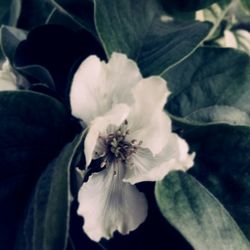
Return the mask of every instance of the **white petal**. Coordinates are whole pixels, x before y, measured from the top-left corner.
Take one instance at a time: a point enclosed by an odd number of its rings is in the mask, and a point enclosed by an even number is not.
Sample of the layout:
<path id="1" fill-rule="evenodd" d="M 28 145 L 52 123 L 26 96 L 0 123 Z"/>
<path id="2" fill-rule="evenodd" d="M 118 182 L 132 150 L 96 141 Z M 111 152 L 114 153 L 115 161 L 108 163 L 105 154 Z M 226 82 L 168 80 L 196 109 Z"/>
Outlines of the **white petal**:
<path id="1" fill-rule="evenodd" d="M 112 125 L 119 127 L 122 123 L 127 117 L 130 110 L 128 106 L 125 104 L 120 104 L 116 105 L 108 112 L 103 116 L 98 117 L 93 120 L 90 125 L 89 130 L 86 136 L 84 143 L 84 150 L 86 161 L 86 166 L 90 166 L 89 165 L 93 157 L 93 153 L 97 143 L 98 138 L 100 134 L 105 134 L 106 131 L 109 126 Z"/>
<path id="2" fill-rule="evenodd" d="M 193 160 L 196 154 L 188 154 L 188 147 L 187 143 L 176 134 L 172 133 L 168 140 L 168 141 L 161 153 L 154 157 L 152 153 L 147 149 L 139 148 L 135 155 L 133 157 L 133 165 L 128 165 L 126 169 L 126 173 L 124 179 L 124 181 L 134 184 L 139 182 L 146 181 L 159 181 L 163 179 L 170 171 L 177 170 L 187 171 L 193 164 Z"/>
<path id="3" fill-rule="evenodd" d="M 131 140 L 136 139 L 139 141 L 142 141 L 142 146 L 145 148 L 149 148 L 153 154 L 154 155 L 158 154 L 162 150 L 168 139 L 171 133 L 171 121 L 169 117 L 162 111 L 158 112 L 156 111 L 152 118 L 145 127 L 140 129 L 140 130 L 135 131 L 131 129 L 130 130 L 131 132 L 129 136 Z"/>
<path id="4" fill-rule="evenodd" d="M 74 76 L 71 89 L 70 96 L 71 106 L 73 115 L 81 119 L 87 124 L 96 117 L 102 115 L 108 111 L 114 104 L 123 103 L 129 104 L 133 101 L 133 97 L 131 91 L 132 86 L 135 86 L 138 81 L 142 78 L 137 65 L 133 61 L 128 59 L 124 54 L 114 53 L 108 63 L 101 62 L 96 56 L 90 56 L 81 64 Z"/>
<path id="5" fill-rule="evenodd" d="M 19 89 L 17 87 L 13 82 L 7 81 L 0 79 L 0 91 L 11 91 Z"/>
<path id="6" fill-rule="evenodd" d="M 12 72 L 11 67 L 8 61 L 5 61 L 2 66 L 2 70 L 0 70 L 0 91 L 18 90 L 16 89 L 18 89 L 16 84 L 16 80 L 17 81 L 15 76 Z"/>
<path id="7" fill-rule="evenodd" d="M 70 94 L 70 98 L 72 113 L 74 116 L 81 119 L 86 123 L 90 122 L 94 118 L 102 113 L 102 108 L 100 96 L 103 94 L 99 92 L 104 91 L 103 87 L 106 77 L 106 73 L 105 64 L 100 61 L 98 57 L 94 56 L 90 56 L 81 64 L 74 76 L 71 88 Z"/>
<path id="8" fill-rule="evenodd" d="M 84 183 L 80 190 L 78 195 L 79 207 L 77 213 L 84 217 L 84 224 L 83 228 L 86 234 L 94 241 L 98 241 L 102 238 L 110 239 L 113 234 L 116 230 L 123 234 L 127 234 L 131 231 L 136 229 L 145 219 L 147 215 L 147 202 L 144 195 L 135 188 L 137 187 L 130 185 L 132 184 L 122 182 L 122 166 L 109 166 L 108 168 L 98 173 L 93 174 L 86 183 Z M 114 175 L 115 167 L 117 173 Z"/>
<path id="9" fill-rule="evenodd" d="M 136 153 L 134 154 L 132 159 L 130 160 L 132 161 L 127 163 L 125 175 L 123 181 L 133 184 L 144 181 L 148 181 L 152 180 L 148 178 L 148 174 L 157 164 L 156 160 L 153 156 L 152 152 L 149 149 L 145 148 L 138 148 Z"/>
<path id="10" fill-rule="evenodd" d="M 140 71 L 136 63 L 132 60 L 128 59 L 125 54 L 117 53 L 113 53 L 107 65 L 108 72 L 107 77 L 108 87 L 111 94 L 110 97 L 114 103 L 122 103 L 133 104 L 134 100 L 131 90 L 142 78 Z"/>
<path id="11" fill-rule="evenodd" d="M 167 98 L 170 93 L 167 88 L 165 80 L 159 77 L 152 77 L 145 79 L 141 80 L 133 90 L 133 92 L 135 99 L 135 103 L 132 109 L 133 111 L 130 115 L 128 119 L 131 133 L 130 135 L 131 139 L 135 139 L 142 140 L 143 142 L 142 146 L 148 148 L 155 154 L 159 153 L 163 147 L 166 143 L 168 135 L 171 131 L 171 121 L 169 117 L 164 113 L 163 108 L 167 100 Z"/>
<path id="12" fill-rule="evenodd" d="M 185 140 L 180 137 L 176 134 L 171 132 L 171 136 L 170 136 L 168 141 L 161 153 L 157 155 L 158 161 L 161 162 L 165 162 L 171 160 L 169 159 L 174 159 L 174 163 L 175 163 L 172 170 L 181 170 L 185 171 L 189 169 L 189 168 L 193 166 L 194 162 L 195 153 L 190 154 L 188 153 L 189 149 L 188 145 Z"/>

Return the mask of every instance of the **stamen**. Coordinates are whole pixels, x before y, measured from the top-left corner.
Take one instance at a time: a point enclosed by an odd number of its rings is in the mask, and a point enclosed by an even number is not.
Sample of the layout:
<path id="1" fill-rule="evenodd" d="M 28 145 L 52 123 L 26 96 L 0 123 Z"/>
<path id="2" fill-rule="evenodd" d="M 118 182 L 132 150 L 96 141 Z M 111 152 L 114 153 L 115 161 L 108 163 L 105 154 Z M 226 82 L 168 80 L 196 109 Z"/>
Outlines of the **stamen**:
<path id="1" fill-rule="evenodd" d="M 100 139 L 102 139 L 105 145 L 105 149 L 103 153 L 102 154 L 97 152 L 96 150 L 95 154 L 100 157 L 104 157 L 100 167 L 103 168 L 107 167 L 107 165 L 110 165 L 110 162 L 118 161 L 117 165 L 118 164 L 124 166 L 128 164 L 133 167 L 132 159 L 132 155 L 135 154 L 138 148 L 142 143 L 142 141 L 139 141 L 139 142 L 135 139 L 127 141 L 127 136 L 129 133 L 128 127 L 127 129 L 128 122 L 126 119 L 123 123 L 116 131 L 109 134 L 104 138 L 103 136 L 99 136 Z M 115 167 L 114 171 L 114 175 L 118 174 L 117 173 L 117 169 Z"/>
<path id="2" fill-rule="evenodd" d="M 99 154 L 99 157 L 103 157 L 107 154 L 105 152 L 101 152 L 103 153 Z"/>
<path id="3" fill-rule="evenodd" d="M 113 174 L 115 177 L 117 174 L 117 170 L 116 167 L 117 169 L 116 165 L 114 165 Z"/>
<path id="4" fill-rule="evenodd" d="M 107 164 L 106 160 L 105 160 L 101 163 L 100 167 L 102 168 L 105 168 Z"/>

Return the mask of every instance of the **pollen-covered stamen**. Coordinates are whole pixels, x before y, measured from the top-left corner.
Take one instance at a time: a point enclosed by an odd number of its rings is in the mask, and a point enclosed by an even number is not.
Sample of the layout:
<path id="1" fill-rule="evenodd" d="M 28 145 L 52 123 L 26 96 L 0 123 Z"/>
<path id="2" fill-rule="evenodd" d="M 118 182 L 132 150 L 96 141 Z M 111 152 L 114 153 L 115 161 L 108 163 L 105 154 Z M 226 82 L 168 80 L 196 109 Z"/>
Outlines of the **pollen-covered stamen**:
<path id="1" fill-rule="evenodd" d="M 134 139 L 130 140 L 127 138 L 129 134 L 128 123 L 126 119 L 119 128 L 112 126 L 108 128 L 109 133 L 106 135 L 99 135 L 99 141 L 95 149 L 93 157 L 96 159 L 101 159 L 100 169 L 108 168 L 112 162 L 121 163 L 122 166 L 133 165 L 132 156 L 142 144 L 142 141 L 138 141 Z M 114 168 L 114 175 L 116 175 L 118 169 Z M 115 167 L 121 164 L 114 164 Z M 109 132 L 111 131 L 116 131 L 114 132 Z"/>
<path id="2" fill-rule="evenodd" d="M 138 144 L 136 140 L 128 141 L 127 142 L 126 137 L 129 133 L 127 120 L 124 121 L 124 122 L 119 128 L 116 132 L 112 133 L 107 136 L 106 141 L 107 150 L 106 155 L 110 161 L 115 160 L 120 160 L 123 162 L 125 162 L 129 160 L 132 154 L 134 154 L 137 150 L 137 149 L 139 145 L 140 147 L 141 143 L 140 141 Z"/>

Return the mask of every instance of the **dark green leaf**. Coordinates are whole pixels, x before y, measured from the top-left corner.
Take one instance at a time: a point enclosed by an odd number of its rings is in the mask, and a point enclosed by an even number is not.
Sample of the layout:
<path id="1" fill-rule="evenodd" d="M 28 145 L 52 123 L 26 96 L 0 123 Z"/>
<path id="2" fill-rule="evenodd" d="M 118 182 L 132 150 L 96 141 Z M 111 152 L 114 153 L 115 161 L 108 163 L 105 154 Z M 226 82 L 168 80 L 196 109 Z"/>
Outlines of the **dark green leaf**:
<path id="1" fill-rule="evenodd" d="M 163 4 L 167 11 L 168 11 L 171 13 L 178 11 L 193 11 L 207 7 L 216 2 L 220 2 L 220 0 L 184 0 L 186 1 L 178 0 L 161 0 Z M 225 0 L 221 0 L 223 1 Z"/>
<path id="2" fill-rule="evenodd" d="M 75 32 L 61 25 L 44 25 L 36 28 L 29 32 L 27 39 L 21 42 L 17 47 L 14 59 L 14 66 L 19 72 L 25 75 L 31 84 L 38 83 L 43 83 L 56 92 L 58 98 L 68 104 L 69 104 L 69 92 L 73 73 L 78 65 L 87 57 L 92 54 L 97 54 L 100 58 L 104 58 L 104 53 L 100 45 L 90 33 L 84 30 L 77 32 Z"/>
<path id="3" fill-rule="evenodd" d="M 3 250 L 12 250 L 19 224 L 34 184 L 41 172 L 47 165 L 58 153 L 64 144 L 68 141 L 70 136 L 69 115 L 62 104 L 55 100 L 44 95 L 25 91 L 11 92 L 0 92 L 0 114 L 1 118 L 0 135 L 0 196 L 0 245 Z"/>
<path id="4" fill-rule="evenodd" d="M 2 0 L 0 3 L 0 25 L 4 24 L 6 25 L 15 26 L 19 17 L 21 9 L 21 1 L 19 0 Z"/>
<path id="5" fill-rule="evenodd" d="M 54 8 L 47 20 L 46 23 L 48 24 L 52 24 L 61 25 L 73 31 L 78 31 L 82 29 L 82 27 L 79 23 L 74 21 L 74 19 L 72 19 L 70 15 L 66 12 L 60 9 L 56 8 Z"/>
<path id="6" fill-rule="evenodd" d="M 9 60 L 12 65 L 16 49 L 20 42 L 26 38 L 26 33 L 23 31 L 19 29 L 13 27 L 7 26 L 2 26 L 0 32 L 0 43 L 3 53 Z"/>
<path id="7" fill-rule="evenodd" d="M 104 46 L 107 56 L 111 56 L 112 52 L 121 52 L 126 54 L 131 58 L 137 61 L 141 70 L 144 75 L 160 74 L 168 68 L 193 52 L 208 34 L 211 27 L 210 23 L 204 23 L 189 21 L 183 22 L 179 21 L 165 20 L 166 16 L 162 11 L 161 7 L 158 1 L 151 0 L 147 1 L 141 0 L 137 1 L 127 0 L 119 0 L 111 1 L 95 0 L 95 17 L 98 35 Z"/>
<path id="8" fill-rule="evenodd" d="M 176 117 L 180 118 L 185 122 L 196 124 L 213 123 L 215 122 L 235 124 L 245 124 L 250 125 L 249 108 L 250 104 L 249 100 L 250 88 L 250 58 L 248 55 L 233 49 L 215 48 L 204 47 L 200 48 L 187 59 L 175 67 L 166 72 L 165 77 L 168 82 L 168 85 L 172 93 L 166 107 L 168 111 Z"/>
<path id="9" fill-rule="evenodd" d="M 23 0 L 22 3 L 22 11 L 20 17 L 18 21 L 18 27 L 27 30 L 29 30 L 40 25 L 46 24 L 45 23 L 53 8 L 52 4 L 47 0 Z"/>
<path id="10" fill-rule="evenodd" d="M 248 241 L 235 222 L 221 204 L 198 182 L 190 176 L 182 172 L 174 172 L 166 176 L 164 180 L 156 184 L 156 196 L 158 204 L 162 213 L 167 220 L 180 231 L 183 235 L 191 244 L 196 250 L 212 250 L 216 249 L 235 250 L 235 249 L 248 250 L 250 245 Z"/>
<path id="11" fill-rule="evenodd" d="M 175 12 L 172 16 L 174 19 L 179 20 L 184 20 L 182 21 L 189 20 L 195 20 L 195 12 Z"/>
<path id="12" fill-rule="evenodd" d="M 24 250 L 50 250 L 59 249 L 61 250 L 66 249 L 68 241 L 69 232 L 70 210 L 71 203 L 73 199 L 70 188 L 70 173 L 72 168 L 76 166 L 75 157 L 83 140 L 83 134 L 76 136 L 74 141 L 65 146 L 57 158 L 51 162 L 38 181 L 32 198 L 22 230 L 22 234 L 20 238 L 21 242 L 18 242 L 17 249 Z"/>
<path id="13" fill-rule="evenodd" d="M 3 60 L 4 62 L 4 57 L 1 47 L 1 43 L 0 46 L 0 65 Z"/>
<path id="14" fill-rule="evenodd" d="M 95 25 L 94 20 L 94 7 L 93 0 L 50 0 L 55 7 L 58 11 L 63 12 L 70 17 L 72 21 L 79 25 L 83 28 L 87 30 L 91 33 L 96 37 L 97 37 Z"/>
<path id="15" fill-rule="evenodd" d="M 196 152 L 195 165 L 189 172 L 193 175 L 217 197 L 228 210 L 249 239 L 250 239 L 250 168 L 250 157 L 249 153 L 250 149 L 250 127 L 225 125 L 221 124 L 220 125 L 200 126 L 191 129 L 183 134 L 185 138 Z"/>
<path id="16" fill-rule="evenodd" d="M 247 12 L 250 13 L 250 1 L 248 0 L 240 0 L 242 4 L 242 5 Z"/>

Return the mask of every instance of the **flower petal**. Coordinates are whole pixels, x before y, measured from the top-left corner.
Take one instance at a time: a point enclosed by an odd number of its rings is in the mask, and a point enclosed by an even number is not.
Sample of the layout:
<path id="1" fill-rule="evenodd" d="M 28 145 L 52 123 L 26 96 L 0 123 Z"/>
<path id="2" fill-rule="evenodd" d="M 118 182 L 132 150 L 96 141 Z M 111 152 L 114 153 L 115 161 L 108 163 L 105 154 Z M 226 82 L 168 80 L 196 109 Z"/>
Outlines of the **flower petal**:
<path id="1" fill-rule="evenodd" d="M 110 93 L 110 97 L 114 103 L 120 103 L 133 104 L 134 100 L 131 90 L 142 78 L 140 71 L 136 63 L 132 60 L 127 58 L 126 54 L 117 53 L 113 53 L 107 66 L 107 80 L 108 86 Z"/>
<path id="2" fill-rule="evenodd" d="M 3 64 L 2 66 L 2 70 L 0 70 L 0 90 L 2 91 L 17 90 L 18 88 L 16 84 L 17 80 L 15 75 L 12 72 L 11 67 L 9 63 L 10 62 L 6 60 Z"/>
<path id="3" fill-rule="evenodd" d="M 156 111 L 154 115 L 152 117 L 152 121 L 149 121 L 148 125 L 135 132 L 131 129 L 131 133 L 130 135 L 131 139 L 135 138 L 139 141 L 142 141 L 142 146 L 146 148 L 149 148 L 151 152 L 155 155 L 159 153 L 163 148 L 167 141 L 171 133 L 171 121 L 169 117 L 163 111 L 159 112 Z"/>
<path id="4" fill-rule="evenodd" d="M 150 77 L 140 81 L 133 90 L 135 100 L 135 104 L 132 108 L 133 112 L 129 115 L 128 119 L 130 127 L 130 139 L 135 139 L 139 140 L 143 142 L 142 146 L 151 150 L 155 154 L 159 153 L 162 149 L 166 143 L 168 136 L 171 131 L 171 121 L 170 119 L 163 110 L 164 105 L 170 92 L 167 90 L 166 83 L 162 78 L 158 77 Z"/>
<path id="5" fill-rule="evenodd" d="M 171 159 L 175 159 L 174 168 L 173 170 L 181 170 L 186 171 L 191 167 L 193 166 L 194 162 L 195 153 L 190 154 L 188 153 L 189 149 L 187 142 L 176 134 L 171 132 L 171 136 L 169 138 L 168 142 L 165 146 L 161 153 L 157 155 L 157 158 L 159 162 L 163 162 L 167 161 Z"/>
<path id="6" fill-rule="evenodd" d="M 105 64 L 101 62 L 99 58 L 95 56 L 91 56 L 84 60 L 78 69 L 74 76 L 71 88 L 70 94 L 70 98 L 72 113 L 75 117 L 82 119 L 83 121 L 87 123 L 100 114 L 102 107 L 100 101 L 103 101 L 99 97 L 102 95 L 99 92 L 103 90 L 102 86 L 106 78 Z"/>
<path id="7" fill-rule="evenodd" d="M 103 116 L 98 117 L 93 120 L 90 125 L 89 130 L 86 136 L 84 143 L 84 150 L 86 161 L 86 166 L 90 166 L 89 165 L 94 156 L 93 155 L 94 150 L 96 146 L 98 138 L 100 134 L 104 134 L 104 136 L 107 129 L 110 125 L 120 126 L 122 123 L 127 117 L 130 110 L 128 106 L 125 104 L 117 104 L 108 112 Z"/>
<path id="8" fill-rule="evenodd" d="M 116 230 L 123 234 L 127 234 L 131 231 L 136 229 L 145 219 L 147 215 L 147 202 L 145 196 L 134 187 L 131 184 L 122 182 L 123 173 L 122 172 L 122 166 L 117 166 L 113 165 L 108 167 L 104 170 L 98 173 L 93 174 L 86 183 L 83 184 L 78 195 L 79 207 L 77 213 L 84 217 L 84 224 L 83 228 L 86 234 L 94 241 L 98 241 L 102 238 L 110 239 L 113 234 Z M 118 172 L 114 175 L 114 171 Z"/>
<path id="9" fill-rule="evenodd" d="M 171 132 L 171 135 L 168 139 L 168 141 L 161 153 L 154 157 L 150 150 L 143 148 L 139 148 L 136 153 L 133 157 L 133 165 L 128 165 L 126 169 L 126 173 L 123 181 L 133 184 L 140 182 L 147 181 L 159 181 L 163 179 L 170 171 L 177 170 L 187 171 L 193 164 L 193 160 L 196 154 L 188 154 L 188 146 L 186 142 L 177 135 Z"/>
<path id="10" fill-rule="evenodd" d="M 80 66 L 74 76 L 71 89 L 70 96 L 71 106 L 73 115 L 81 119 L 87 124 L 97 116 L 101 116 L 109 110 L 110 110 L 113 105 L 120 103 L 125 103 L 129 104 L 134 101 L 131 91 L 132 86 L 135 86 L 137 82 L 141 80 L 141 75 L 136 63 L 128 59 L 125 55 L 117 53 L 113 53 L 110 61 L 106 64 L 105 62 L 101 62 L 99 58 L 95 56 L 88 57 Z"/>
<path id="11" fill-rule="evenodd" d="M 127 163 L 125 175 L 123 181 L 133 184 L 144 181 L 148 181 L 148 174 L 157 164 L 156 160 L 153 156 L 152 152 L 147 148 L 143 148 L 139 147 L 130 162 Z"/>

